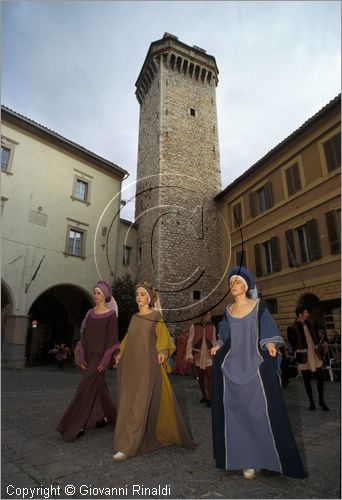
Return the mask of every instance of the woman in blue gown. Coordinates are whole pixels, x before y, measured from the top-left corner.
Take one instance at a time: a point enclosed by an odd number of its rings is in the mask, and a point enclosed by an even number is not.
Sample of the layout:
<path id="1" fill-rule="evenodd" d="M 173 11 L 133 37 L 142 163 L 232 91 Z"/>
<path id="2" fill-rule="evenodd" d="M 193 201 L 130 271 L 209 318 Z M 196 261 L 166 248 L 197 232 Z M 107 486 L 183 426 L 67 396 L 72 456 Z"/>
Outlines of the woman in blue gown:
<path id="1" fill-rule="evenodd" d="M 257 470 L 264 469 L 277 472 L 289 476 L 299 478 L 305 477 L 305 473 L 289 422 L 281 385 L 280 370 L 281 356 L 278 349 L 284 342 L 270 313 L 260 300 L 251 298 L 249 292 L 255 288 L 255 282 L 252 273 L 242 266 L 235 266 L 228 274 L 230 291 L 235 301 L 227 307 L 219 329 L 218 346 L 211 351 L 214 356 L 212 390 L 213 448 L 217 467 L 229 470 L 242 470 L 246 479 L 254 478 Z"/>

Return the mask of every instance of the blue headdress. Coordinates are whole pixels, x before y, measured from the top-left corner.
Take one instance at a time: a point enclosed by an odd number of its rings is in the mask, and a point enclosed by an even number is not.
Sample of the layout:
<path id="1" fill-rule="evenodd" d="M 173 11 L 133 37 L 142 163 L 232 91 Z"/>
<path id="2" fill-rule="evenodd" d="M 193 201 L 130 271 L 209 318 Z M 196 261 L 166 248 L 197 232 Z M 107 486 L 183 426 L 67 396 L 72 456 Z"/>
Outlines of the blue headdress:
<path id="1" fill-rule="evenodd" d="M 253 299 L 257 299 L 258 295 L 257 288 L 255 283 L 255 279 L 252 273 L 246 268 L 242 266 L 236 266 L 232 268 L 231 268 L 228 273 L 228 281 L 233 276 L 237 275 L 244 279 L 247 284 L 248 290 L 247 289 L 249 296 Z"/>

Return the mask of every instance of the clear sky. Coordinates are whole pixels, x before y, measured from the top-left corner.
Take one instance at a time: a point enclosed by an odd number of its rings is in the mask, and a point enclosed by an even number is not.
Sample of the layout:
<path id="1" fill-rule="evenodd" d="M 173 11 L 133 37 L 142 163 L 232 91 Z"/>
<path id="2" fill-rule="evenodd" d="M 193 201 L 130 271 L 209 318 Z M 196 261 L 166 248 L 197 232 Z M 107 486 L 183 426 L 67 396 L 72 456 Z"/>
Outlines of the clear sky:
<path id="1" fill-rule="evenodd" d="M 135 97 L 135 83 L 151 42 L 160 39 L 165 31 L 174 34 L 184 43 L 201 47 L 215 57 L 220 72 L 217 99 L 222 181 L 222 189 L 231 182 L 337 95 L 340 91 L 341 42 L 340 37 L 341 2 L 336 1 L 133 1 L 2 1 L 2 104 L 32 119 L 124 168 L 131 174 L 124 186 L 135 180 L 137 156 L 139 105 Z M 121 216 L 132 220 L 134 215 L 133 204 L 128 204 Z M 135 194 L 128 190 L 122 198 Z"/>

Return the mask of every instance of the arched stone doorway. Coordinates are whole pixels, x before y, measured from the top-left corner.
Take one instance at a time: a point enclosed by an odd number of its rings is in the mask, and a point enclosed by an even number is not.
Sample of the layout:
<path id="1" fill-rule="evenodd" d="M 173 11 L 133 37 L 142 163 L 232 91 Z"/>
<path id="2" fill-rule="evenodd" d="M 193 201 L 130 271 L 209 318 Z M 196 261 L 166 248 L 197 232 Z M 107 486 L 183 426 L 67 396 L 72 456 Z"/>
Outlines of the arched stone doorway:
<path id="1" fill-rule="evenodd" d="M 7 285 L 2 281 L 1 282 L 1 352 L 2 350 L 5 333 L 6 323 L 6 319 L 8 315 L 13 314 L 13 299 L 12 299 L 10 291 Z"/>
<path id="2" fill-rule="evenodd" d="M 320 300 L 315 294 L 307 293 L 300 298 L 298 302 L 298 306 L 307 309 L 310 314 L 310 319 L 315 324 L 318 329 L 325 329 L 324 318 L 324 311 L 321 304 Z"/>
<path id="3" fill-rule="evenodd" d="M 92 305 L 91 298 L 89 294 L 75 285 L 63 284 L 48 289 L 35 300 L 28 313 L 30 318 L 27 337 L 26 348 L 26 359 L 28 365 L 55 363 L 54 356 L 48 352 L 53 347 L 55 343 L 59 344 L 63 342 L 67 343 L 72 349 L 76 341 L 79 340 L 81 323 L 87 311 Z M 35 322 L 37 327 L 32 327 Z"/>

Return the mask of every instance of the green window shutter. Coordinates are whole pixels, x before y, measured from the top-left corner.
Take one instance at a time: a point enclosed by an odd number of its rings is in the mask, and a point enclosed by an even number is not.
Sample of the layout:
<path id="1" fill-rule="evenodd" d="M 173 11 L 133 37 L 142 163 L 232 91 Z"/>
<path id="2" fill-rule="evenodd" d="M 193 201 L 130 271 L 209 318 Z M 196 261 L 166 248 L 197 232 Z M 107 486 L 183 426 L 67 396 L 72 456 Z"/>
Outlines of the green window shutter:
<path id="1" fill-rule="evenodd" d="M 299 171 L 299 168 L 298 164 L 295 164 L 292 169 L 293 177 L 294 193 L 295 193 L 302 189 Z"/>
<path id="2" fill-rule="evenodd" d="M 271 182 L 267 182 L 264 187 L 265 191 L 265 197 L 266 209 L 268 209 L 272 207 L 274 203 L 273 202 L 273 197 L 272 184 Z"/>
<path id="3" fill-rule="evenodd" d="M 310 260 L 317 260 L 321 258 L 321 254 L 320 237 L 318 228 L 318 224 L 316 220 L 312 218 L 306 225 L 308 242 L 310 255 Z"/>
<path id="4" fill-rule="evenodd" d="M 294 237 L 293 230 L 287 230 L 285 233 L 288 261 L 289 267 L 296 267 L 297 265 L 296 251 L 295 248 Z"/>
<path id="5" fill-rule="evenodd" d="M 328 233 L 329 239 L 330 244 L 331 254 L 335 255 L 340 253 L 341 249 L 341 246 L 340 237 L 338 232 L 336 219 L 335 215 L 335 211 L 331 211 L 325 214 Z"/>
<path id="6" fill-rule="evenodd" d="M 240 202 L 233 206 L 234 222 L 234 228 L 239 228 L 242 223 L 242 213 L 241 204 Z"/>
<path id="7" fill-rule="evenodd" d="M 256 202 L 256 193 L 254 192 L 250 192 L 249 195 L 249 199 L 250 213 L 252 217 L 256 217 L 257 213 Z"/>
<path id="8" fill-rule="evenodd" d="M 286 170 L 286 179 L 288 195 L 291 196 L 293 193 L 294 195 L 294 186 L 292 181 L 291 168 L 291 167 Z"/>
<path id="9" fill-rule="evenodd" d="M 334 136 L 326 142 L 325 142 L 323 146 L 327 165 L 328 171 L 329 172 L 333 171 L 341 166 L 341 141 L 340 134 L 337 134 Z"/>
<path id="10" fill-rule="evenodd" d="M 279 243 L 278 237 L 272 237 L 270 241 L 271 252 L 272 262 L 273 272 L 277 272 L 281 271 L 281 259 Z"/>

